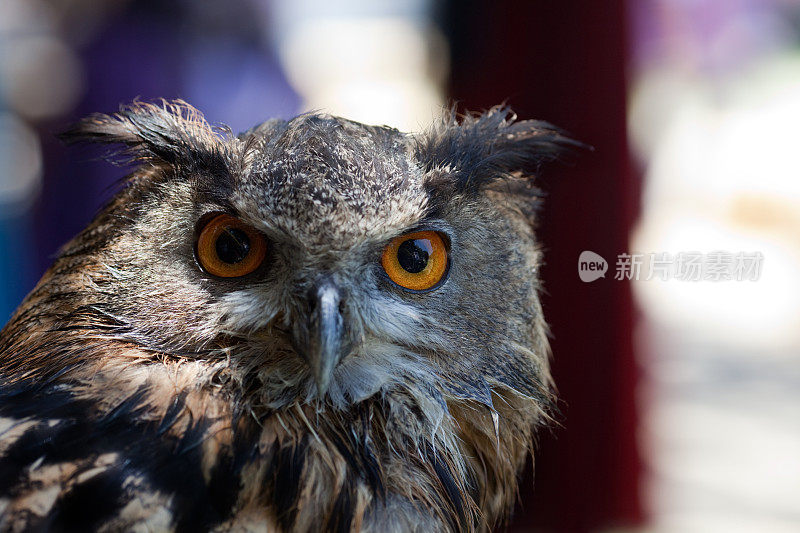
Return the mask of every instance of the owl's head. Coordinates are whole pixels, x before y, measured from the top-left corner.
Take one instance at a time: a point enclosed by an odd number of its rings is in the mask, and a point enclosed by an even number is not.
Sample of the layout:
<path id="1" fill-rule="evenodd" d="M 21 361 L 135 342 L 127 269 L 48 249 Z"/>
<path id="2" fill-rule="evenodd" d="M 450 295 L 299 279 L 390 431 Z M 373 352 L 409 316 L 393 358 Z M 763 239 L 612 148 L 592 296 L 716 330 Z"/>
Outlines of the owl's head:
<path id="1" fill-rule="evenodd" d="M 93 437 L 108 443 L 106 420 L 120 420 L 135 442 L 122 447 L 135 457 L 140 447 L 173 446 L 198 436 L 198 464 L 210 489 L 265 519 L 269 507 L 284 530 L 348 529 L 360 523 L 368 530 L 483 530 L 505 517 L 516 495 L 516 475 L 529 452 L 534 428 L 546 415 L 551 399 L 546 328 L 538 296 L 541 255 L 533 231 L 537 191 L 532 182 L 541 165 L 576 145 L 547 123 L 518 120 L 504 107 L 458 120 L 452 115 L 417 135 L 318 114 L 267 122 L 238 136 L 209 125 L 196 110 L 181 101 L 159 105 L 136 103 L 114 115 L 91 115 L 66 134 L 67 139 L 117 145 L 137 166 L 122 188 L 84 231 L 69 243 L 0 335 L 0 370 L 6 382 L 49 384 L 74 400 L 103 426 Z M 214 476 L 225 471 L 230 487 Z"/>
<path id="2" fill-rule="evenodd" d="M 369 126 L 329 115 L 305 114 L 288 121 L 270 120 L 238 136 L 210 126 L 191 106 L 178 102 L 160 105 L 136 103 L 113 115 L 91 115 L 66 134 L 67 139 L 120 145 L 140 165 L 117 196 L 86 232 L 63 251 L 68 258 L 91 248 L 96 262 L 89 274 L 97 293 L 81 310 L 109 323 L 115 337 L 137 344 L 156 357 L 201 359 L 219 367 L 214 379 L 232 380 L 245 390 L 255 404 L 277 408 L 299 400 L 343 408 L 398 387 L 429 398 L 461 397 L 492 406 L 492 390 L 508 390 L 543 401 L 550 394 L 545 326 L 538 298 L 540 254 L 532 230 L 532 208 L 537 196 L 531 180 L 543 162 L 555 159 L 572 143 L 546 122 L 516 121 L 508 109 L 495 108 L 482 115 L 446 119 L 420 134 L 406 134 L 388 127 Z"/>

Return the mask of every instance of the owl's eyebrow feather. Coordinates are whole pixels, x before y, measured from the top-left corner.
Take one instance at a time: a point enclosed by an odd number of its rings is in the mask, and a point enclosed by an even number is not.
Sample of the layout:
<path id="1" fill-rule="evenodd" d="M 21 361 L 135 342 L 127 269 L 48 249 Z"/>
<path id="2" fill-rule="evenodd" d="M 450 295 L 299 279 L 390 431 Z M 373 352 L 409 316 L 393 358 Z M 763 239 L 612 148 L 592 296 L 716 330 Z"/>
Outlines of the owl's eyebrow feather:
<path id="1" fill-rule="evenodd" d="M 109 154 L 131 162 L 149 162 L 157 165 L 164 164 L 190 171 L 200 170 L 218 177 L 228 174 L 230 165 L 233 160 L 233 147 L 235 140 L 228 127 L 210 125 L 198 110 L 181 100 L 170 101 L 162 100 L 160 105 L 138 102 L 123 106 L 114 114 L 95 113 L 77 122 L 58 136 L 68 144 L 89 143 L 116 146 L 120 148 Z"/>
<path id="2" fill-rule="evenodd" d="M 235 175 L 246 167 L 243 154 L 248 151 L 240 149 L 243 142 L 232 135 L 228 127 L 210 125 L 199 111 L 185 102 L 179 100 L 171 101 L 162 100 L 159 104 L 136 102 L 123 106 L 114 114 L 93 114 L 79 121 L 58 136 L 68 144 L 91 143 L 117 147 L 106 154 L 108 159 L 125 163 L 150 164 L 164 180 L 185 179 L 191 180 L 196 202 L 206 202 L 216 204 L 224 211 L 232 213 L 236 211 L 229 199 L 234 186 Z M 133 183 L 132 177 L 146 175 L 139 171 L 124 178 L 129 184 Z"/>
<path id="3" fill-rule="evenodd" d="M 498 179 L 518 174 L 524 177 L 533 177 L 544 163 L 560 160 L 576 150 L 590 148 L 584 144 L 569 138 L 562 130 L 544 121 L 528 120 L 518 121 L 515 114 L 506 106 L 497 106 L 480 115 L 465 115 L 459 119 L 453 110 L 426 132 L 416 136 L 415 156 L 429 177 L 428 185 L 433 193 L 442 188 L 473 194 Z"/>

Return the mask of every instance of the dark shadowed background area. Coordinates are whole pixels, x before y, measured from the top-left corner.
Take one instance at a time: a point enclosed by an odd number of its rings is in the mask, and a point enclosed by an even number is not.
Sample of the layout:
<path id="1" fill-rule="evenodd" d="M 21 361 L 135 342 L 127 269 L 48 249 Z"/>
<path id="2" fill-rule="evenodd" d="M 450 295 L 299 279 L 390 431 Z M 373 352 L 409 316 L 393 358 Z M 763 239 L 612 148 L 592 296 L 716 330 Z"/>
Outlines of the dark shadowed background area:
<path id="1" fill-rule="evenodd" d="M 800 0 L 493 1 L 229 0 L 225 2 L 132 0 L 3 0 L 0 4 L 0 323 L 4 322 L 48 266 L 59 246 L 86 225 L 126 171 L 99 160 L 97 152 L 66 148 L 53 136 L 75 119 L 95 111 L 109 112 L 134 99 L 183 98 L 204 112 L 209 121 L 241 131 L 271 117 L 287 118 L 313 108 L 364 121 L 418 131 L 453 101 L 460 110 L 481 110 L 506 101 L 520 116 L 552 121 L 594 148 L 565 165 L 548 168 L 538 183 L 547 195 L 538 226 L 546 257 L 544 307 L 551 326 L 555 376 L 561 398 L 560 425 L 541 436 L 535 471 L 527 469 L 510 531 L 745 531 L 800 531 L 800 165 L 798 158 L 800 111 Z M 606 276 L 587 283 L 579 277 L 579 256 L 589 250 L 608 261 Z M 722 276 L 714 259 L 736 261 L 745 256 L 758 262 L 745 276 Z M 690 257 L 700 257 L 695 277 Z"/>

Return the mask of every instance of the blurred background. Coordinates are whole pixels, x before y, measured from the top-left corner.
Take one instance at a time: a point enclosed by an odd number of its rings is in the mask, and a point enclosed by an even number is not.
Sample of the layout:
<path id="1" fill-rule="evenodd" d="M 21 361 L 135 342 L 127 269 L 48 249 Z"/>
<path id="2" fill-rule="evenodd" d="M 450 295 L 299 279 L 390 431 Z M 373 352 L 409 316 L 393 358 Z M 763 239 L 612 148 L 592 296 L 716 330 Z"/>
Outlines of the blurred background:
<path id="1" fill-rule="evenodd" d="M 94 111 L 108 112 L 133 99 L 183 98 L 202 110 L 211 122 L 225 122 L 238 132 L 273 116 L 289 118 L 304 110 L 317 109 L 407 130 L 420 130 L 453 101 L 462 110 L 482 110 L 505 100 L 523 117 L 552 121 L 595 148 L 568 165 L 549 169 L 539 182 L 548 195 L 538 228 L 546 251 L 544 306 L 552 327 L 555 374 L 562 400 L 561 425 L 541 437 L 535 475 L 528 468 L 510 531 L 800 532 L 800 87 L 800 0 L 622 0 L 553 2 L 392 0 L 229 0 L 225 2 L 133 0 L 1 0 L 0 5 L 0 323 L 4 323 L 49 264 L 60 245 L 85 226 L 126 171 L 59 143 L 53 135 L 75 119 Z M 764 257 L 758 280 L 614 279 L 620 253 L 669 254 L 758 251 Z M 575 271 L 580 252 L 591 249 L 609 262 L 609 275 L 588 284 Z"/>

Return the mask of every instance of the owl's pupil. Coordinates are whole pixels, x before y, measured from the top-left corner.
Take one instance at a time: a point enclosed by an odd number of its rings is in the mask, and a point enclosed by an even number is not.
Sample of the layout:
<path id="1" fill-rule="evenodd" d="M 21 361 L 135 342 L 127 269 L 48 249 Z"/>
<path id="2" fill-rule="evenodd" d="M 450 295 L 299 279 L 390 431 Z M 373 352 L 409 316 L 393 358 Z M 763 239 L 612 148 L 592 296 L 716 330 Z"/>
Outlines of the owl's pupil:
<path id="1" fill-rule="evenodd" d="M 250 250 L 250 242 L 246 233 L 236 228 L 229 228 L 220 235 L 216 240 L 215 247 L 218 258 L 225 263 L 233 264 L 238 263 L 246 258 Z"/>
<path id="2" fill-rule="evenodd" d="M 426 239 L 409 239 L 400 244 L 397 251 L 397 258 L 400 265 L 403 269 L 410 273 L 418 273 L 423 271 L 428 264 L 429 257 L 433 250 L 431 242 Z"/>

